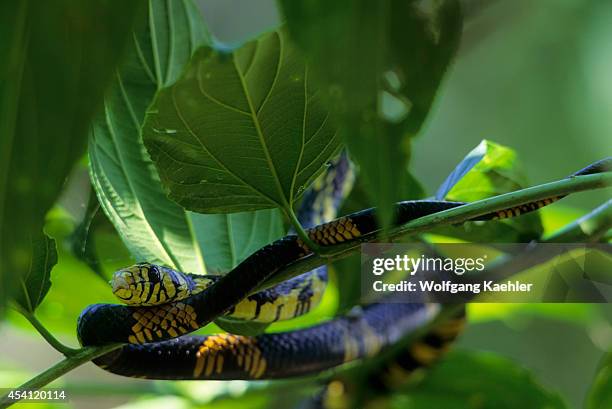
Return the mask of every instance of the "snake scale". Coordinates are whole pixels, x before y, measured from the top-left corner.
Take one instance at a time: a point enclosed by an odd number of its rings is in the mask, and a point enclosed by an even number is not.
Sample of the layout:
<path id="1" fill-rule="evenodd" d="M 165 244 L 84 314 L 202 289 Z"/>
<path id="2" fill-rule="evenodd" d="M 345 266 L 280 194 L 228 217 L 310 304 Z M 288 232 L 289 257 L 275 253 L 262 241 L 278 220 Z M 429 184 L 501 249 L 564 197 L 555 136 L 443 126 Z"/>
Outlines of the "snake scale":
<path id="1" fill-rule="evenodd" d="M 319 302 L 328 276 L 323 266 L 256 294 L 248 293 L 285 266 L 313 254 L 297 235 L 290 234 L 254 252 L 223 277 L 190 275 L 152 264 L 142 263 L 116 273 L 113 288 L 116 295 L 131 305 L 95 304 L 86 308 L 79 317 L 77 329 L 80 342 L 84 346 L 117 343 L 128 344 L 94 360 L 95 364 L 108 371 L 125 376 L 154 379 L 272 379 L 311 374 L 359 359 L 373 356 L 434 319 L 439 309 L 437 304 L 396 303 L 379 302 L 363 306 L 359 314 L 347 314 L 308 328 L 287 332 L 264 334 L 253 337 L 229 334 L 198 336 L 184 335 L 201 327 L 223 313 L 231 319 L 271 322 L 290 318 L 306 313 Z M 311 239 L 322 247 L 362 238 L 378 231 L 374 209 L 367 209 L 332 220 L 352 181 L 348 159 L 344 153 L 306 194 L 298 215 Z M 444 352 L 460 331 L 463 324 L 463 314 L 459 314 L 409 346 L 408 351 L 389 364 L 388 373 L 391 378 L 429 364 Z M 464 202 L 420 200 L 397 202 L 395 224 L 403 224 L 420 217 L 464 205 Z M 561 198 L 553 197 L 477 217 L 471 220 L 503 219 L 534 211 Z M 605 158 L 569 176 L 585 175 L 609 171 L 612 166 L 612 158 Z"/>

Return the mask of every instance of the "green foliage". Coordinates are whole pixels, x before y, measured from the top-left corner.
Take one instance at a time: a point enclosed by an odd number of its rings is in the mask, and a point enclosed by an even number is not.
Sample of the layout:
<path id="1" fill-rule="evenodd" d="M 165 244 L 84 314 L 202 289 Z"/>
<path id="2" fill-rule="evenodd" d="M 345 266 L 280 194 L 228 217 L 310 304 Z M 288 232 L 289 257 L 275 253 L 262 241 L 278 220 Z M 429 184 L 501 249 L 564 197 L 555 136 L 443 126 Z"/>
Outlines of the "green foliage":
<path id="1" fill-rule="evenodd" d="M 360 254 L 356 254 L 334 262 L 333 266 L 337 274 L 338 287 L 340 288 L 338 306 L 338 313 L 344 312 L 360 302 L 361 292 L 361 281 L 354 278 L 361 270 L 361 265 Z M 372 201 L 360 177 L 356 182 L 350 194 L 343 204 L 339 214 L 348 214 L 372 207 Z M 414 200 L 423 199 L 425 195 L 424 187 L 419 182 L 411 173 L 406 170 L 406 184 L 397 187 L 402 200 Z"/>
<path id="2" fill-rule="evenodd" d="M 192 229 L 192 215 L 166 197 L 155 169 L 143 145 L 140 130 L 146 111 L 157 90 L 174 82 L 180 74 L 196 48 L 211 41 L 195 6 L 189 1 L 154 0 L 150 3 L 131 39 L 125 60 L 116 74 L 114 82 L 106 96 L 103 111 L 94 119 L 89 146 L 89 156 L 91 164 L 91 178 L 102 206 L 132 254 L 136 259 L 156 262 L 189 271 L 201 272 L 205 270 L 196 235 L 201 232 Z"/>
<path id="3" fill-rule="evenodd" d="M 469 153 L 453 172 L 449 179 L 458 181 L 453 184 L 446 182 L 436 195 L 438 199 L 473 201 L 511 191 L 518 190 L 527 186 L 527 181 L 516 153 L 512 149 L 484 139 L 479 146 Z M 463 168 L 466 162 L 472 163 L 468 171 L 464 173 Z M 464 175 L 456 180 L 454 176 L 458 171 Z M 472 162 L 475 156 L 479 160 Z"/>
<path id="4" fill-rule="evenodd" d="M 393 397 L 391 407 L 411 409 L 423 408 L 456 409 L 470 408 L 489 409 L 539 408 L 562 409 L 567 407 L 558 395 L 540 386 L 531 374 L 508 359 L 484 352 L 464 352 L 456 351 L 451 353 L 437 365 L 420 381 Z"/>
<path id="5" fill-rule="evenodd" d="M 551 234 L 547 240 L 554 242 L 561 242 L 572 243 L 570 242 L 597 241 L 607 233 L 612 222 L 612 199 L 611 198 L 587 214 L 568 224 Z"/>
<path id="6" fill-rule="evenodd" d="M 56 241 L 43 233 L 39 238 L 33 239 L 32 244 L 33 253 L 32 262 L 28 272 L 23 276 L 19 277 L 20 284 L 19 289 L 15 296 L 15 302 L 26 312 L 33 313 L 45 297 L 51 286 L 50 274 L 57 261 Z"/>
<path id="7" fill-rule="evenodd" d="M 436 192 L 436 199 L 445 200 L 470 202 L 521 189 L 527 187 L 528 183 L 516 154 L 512 149 L 484 139 L 480 144 L 469 153 L 458 165 Z M 483 223 L 466 223 L 461 226 L 445 226 L 435 230 L 434 233 L 450 236 L 470 241 L 485 242 L 524 242 L 538 238 L 542 235 L 543 229 L 539 213 L 530 213 L 517 218 L 513 218 L 506 220 Z"/>
<path id="8" fill-rule="evenodd" d="M 4 300 L 7 272 L 12 272 L 23 290 L 14 296 L 19 308 L 55 348 L 62 351 L 41 328 L 41 321 L 55 332 L 73 333 L 78 314 L 91 302 L 114 302 L 104 275 L 134 258 L 169 265 L 187 271 L 219 273 L 230 270 L 254 251 L 284 234 L 281 211 L 291 218 L 296 200 L 340 147 L 340 132 L 360 167 L 361 179 L 341 213 L 348 213 L 374 205 L 380 207 L 382 223 L 389 224 L 391 202 L 424 197 L 424 190 L 408 171 L 411 138 L 421 131 L 443 76 L 458 46 L 462 23 L 458 0 L 441 1 L 426 11 L 420 2 L 397 0 L 338 2 L 280 0 L 289 26 L 230 50 L 213 43 L 195 5 L 188 0 L 151 0 L 132 34 L 128 35 L 138 3 L 120 4 L 114 0 L 86 2 L 60 0 L 43 4 L 7 2 L 0 6 L 0 55 L 7 58 L 0 72 L 0 133 L 9 136 L 0 142 L 0 246 L 0 300 Z M 528 407 L 565 408 L 561 398 L 540 386 L 527 371 L 490 353 L 455 353 L 391 399 L 398 408 L 509 408 Z M 513 150 L 485 140 L 462 161 L 438 191 L 437 198 L 472 201 L 519 189 L 528 185 Z M 89 155 L 92 182 L 102 207 L 129 250 L 129 255 L 115 235 L 93 229 L 98 203 L 93 196 L 76 231 L 49 213 L 44 230 L 55 239 L 42 234 L 44 216 L 55 201 L 68 172 L 83 150 L 83 135 L 91 124 Z M 335 279 L 319 307 L 305 317 L 271 326 L 220 318 L 215 323 L 230 332 L 252 335 L 267 331 L 291 330 L 320 322 L 359 303 L 359 258 L 352 257 L 335 264 Z M 242 395 L 230 387 L 211 402 L 186 397 L 149 399 L 124 407 L 235 407 L 285 406 L 287 399 L 302 398 L 312 387 L 312 378 L 288 388 L 250 382 Z M 507 221 L 439 228 L 436 233 L 472 241 L 523 241 L 541 237 L 542 227 L 538 213 Z M 589 409 L 610 406 L 610 360 L 608 356 L 596 377 L 588 401 Z M 604 319 L 592 305 L 566 311 L 540 305 L 541 315 L 600 325 Z M 127 37 L 127 57 L 112 76 Z M 609 225 L 609 205 L 599 213 Z M 94 356 L 89 354 L 83 361 L 67 360 L 67 365 L 79 365 Z M 94 116 L 106 89 L 102 110 Z M 46 382 L 58 374 L 43 372 Z M 99 275 L 82 273 L 88 269 L 82 260 Z M 52 268 L 54 291 L 49 292 Z M 72 255 L 63 244 L 72 244 Z M 217 330 L 211 325 L 202 332 Z"/>
<path id="9" fill-rule="evenodd" d="M 205 46 L 197 52 L 182 78 L 172 86 L 161 91 L 150 110 L 143 130 L 145 143 L 159 171 L 162 181 L 168 189 L 171 198 L 189 210 L 212 213 L 223 213 L 279 207 L 290 215 L 295 200 L 321 170 L 323 166 L 337 150 L 339 146 L 335 130 L 321 106 L 319 93 L 312 87 L 305 64 L 289 42 L 284 31 L 278 31 L 260 37 L 233 51 Z"/>
<path id="10" fill-rule="evenodd" d="M 464 158 L 455 168 L 438 189 L 435 195 L 436 200 L 444 200 L 453 188 L 456 195 L 458 190 L 462 185 L 470 186 L 464 182 L 460 184 L 461 180 L 479 163 L 485 159 L 489 147 L 495 148 L 499 146 L 483 140 L 479 145 L 467 154 Z M 477 200 L 483 196 L 474 199 L 472 200 Z M 504 152 L 509 155 L 508 151 Z M 470 176 L 474 179 L 474 175 Z M 459 188 L 455 187 L 459 184 Z"/>
<path id="11" fill-rule="evenodd" d="M 252 253 L 264 245 L 270 243 L 284 235 L 285 230 L 279 212 L 275 209 L 250 212 L 233 213 L 225 215 L 198 215 L 192 219 L 195 231 L 209 232 L 200 238 L 200 244 L 204 250 L 206 265 L 210 273 L 228 272 Z"/>
<path id="12" fill-rule="evenodd" d="M 586 404 L 586 409 L 599 409 L 612 407 L 612 352 L 609 352 L 603 357 L 592 385 L 590 389 Z"/>
<path id="13" fill-rule="evenodd" d="M 89 304 L 99 302 L 115 302 L 116 299 L 111 292 L 107 280 L 89 270 L 88 265 L 82 260 L 77 258 L 68 245 L 70 236 L 73 230 L 73 222 L 68 215 L 56 206 L 48 213 L 44 229 L 57 242 L 57 255 L 58 263 L 53 267 L 51 276 L 52 282 L 51 289 L 36 310 L 36 317 L 54 334 L 61 336 L 69 335 L 69 340 L 74 340 L 76 321 L 82 310 Z M 125 265 L 130 262 L 130 257 L 126 250 L 121 244 L 117 234 L 110 234 L 101 229 L 95 233 L 96 243 L 95 254 L 100 254 L 103 261 L 101 267 L 105 274 L 117 267 Z M 10 313 L 6 316 L 11 323 L 25 330 L 34 331 L 30 325 L 17 314 Z"/>
<path id="14" fill-rule="evenodd" d="M 95 120 L 90 142 L 91 177 L 103 208 L 135 258 L 168 265 L 182 270 L 202 273 L 208 270 L 217 273 L 229 271 L 253 251 L 284 234 L 280 213 L 275 209 L 220 215 L 206 215 L 189 212 L 166 197 L 157 172 L 144 146 L 140 130 L 145 117 L 145 111 L 159 89 L 171 85 L 177 80 L 197 48 L 209 44 L 210 39 L 203 21 L 199 18 L 194 5 L 188 1 L 182 2 L 157 0 L 149 4 L 148 14 L 134 35 L 128 51 L 128 58 L 121 67 L 105 101 L 104 111 Z M 231 327 L 239 333 L 239 323 Z"/>
<path id="15" fill-rule="evenodd" d="M 142 2 L 138 1 L 98 0 L 94 1 L 64 0 L 37 2 L 10 0 L 0 4 L 0 53 L 3 63 L 0 69 L 0 176 L 0 299 L 0 310 L 15 282 L 28 271 L 33 254 L 30 240 L 40 234 L 45 214 L 56 200 L 66 177 L 73 164 L 84 152 L 86 135 L 90 120 L 99 106 L 104 90 L 120 57 L 133 20 Z"/>
<path id="16" fill-rule="evenodd" d="M 266 329 L 271 325 L 267 323 L 252 322 L 248 321 L 236 320 L 230 318 L 226 318 L 220 317 L 215 320 L 215 324 L 216 324 L 225 331 L 232 334 L 238 334 L 248 336 L 255 336 L 264 333 Z"/>
<path id="17" fill-rule="evenodd" d="M 238 407 L 242 409 L 288 408 L 287 402 L 296 402 L 304 398 L 310 390 L 303 380 L 300 384 L 283 381 L 279 381 L 275 384 L 267 382 L 258 383 L 236 381 L 232 383 L 223 382 L 209 383 L 205 386 L 200 383 L 192 383 L 179 382 L 179 388 L 175 387 L 170 390 L 179 390 L 176 395 L 152 397 L 134 401 L 120 406 L 115 409 L 187 409 L 196 407 L 200 409 L 232 409 Z M 243 392 L 237 393 L 237 389 Z"/>
<path id="18" fill-rule="evenodd" d="M 280 2 L 292 36 L 313 63 L 313 73 L 322 84 L 325 96 L 342 123 L 344 138 L 352 154 L 363 171 L 364 182 L 373 201 L 380 210 L 378 214 L 384 226 L 390 226 L 393 203 L 401 199 L 397 187 L 407 184 L 405 170 L 410 156 L 410 139 L 418 133 L 429 111 L 441 79 L 458 46 L 462 24 L 460 9 L 457 1 L 438 2 L 428 14 L 417 6 L 416 2 L 399 0 L 367 1 L 328 1 L 320 0 L 305 2 L 285 0 Z"/>

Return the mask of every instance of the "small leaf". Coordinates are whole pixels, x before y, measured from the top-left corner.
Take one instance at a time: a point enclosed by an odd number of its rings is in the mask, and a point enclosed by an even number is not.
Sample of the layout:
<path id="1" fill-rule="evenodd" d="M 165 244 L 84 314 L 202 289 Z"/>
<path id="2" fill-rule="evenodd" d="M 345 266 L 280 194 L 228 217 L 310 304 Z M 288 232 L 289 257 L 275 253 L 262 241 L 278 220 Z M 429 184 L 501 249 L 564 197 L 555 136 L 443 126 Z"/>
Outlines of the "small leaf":
<path id="1" fill-rule="evenodd" d="M 471 151 L 449 176 L 437 191 L 436 198 L 449 200 L 470 202 L 521 189 L 529 186 L 521 164 L 515 152 L 509 148 L 484 139 L 475 149 Z M 491 221 L 484 224 L 466 223 L 460 226 L 447 226 L 435 229 L 434 233 L 455 237 L 470 241 L 487 242 L 526 242 L 540 237 L 543 229 L 539 212 L 534 212 L 515 218 L 498 221 Z"/>
<path id="2" fill-rule="evenodd" d="M 438 200 L 443 200 L 454 186 L 478 163 L 484 158 L 487 152 L 487 142 L 483 140 L 480 144 L 469 153 L 457 166 L 440 187 L 436 193 L 435 198 Z"/>
<path id="3" fill-rule="evenodd" d="M 43 303 L 39 305 L 35 312 L 36 316 L 52 334 L 74 336 L 75 330 L 75 324 L 81 312 L 89 305 L 93 303 L 116 303 L 116 298 L 110 290 L 108 278 L 103 279 L 98 275 L 89 271 L 88 265 L 77 259 L 69 247 L 61 244 L 69 242 L 69 238 L 74 229 L 74 219 L 57 206 L 47 215 L 44 230 L 47 234 L 54 238 L 57 244 L 58 262 L 52 269 L 52 290 L 46 296 Z M 107 274 L 133 262 L 115 230 L 106 220 L 102 219 L 98 228 L 94 229 L 93 234 L 95 238 L 96 252 L 99 256 L 102 263 L 101 268 Z M 22 330 L 36 332 L 34 328 L 30 325 L 18 314 L 9 313 L 7 317 L 12 325 L 18 325 Z"/>
<path id="4" fill-rule="evenodd" d="M 481 159 L 454 184 L 444 197 L 449 200 L 473 201 L 516 190 L 526 187 L 528 183 L 521 164 L 517 157 L 516 152 L 510 148 L 484 139 L 476 149 L 468 154 L 464 161 L 469 161 L 471 156 L 476 152 L 476 157 Z"/>
<path id="5" fill-rule="evenodd" d="M 545 408 L 550 409 L 565 409 L 566 406 L 558 394 L 547 390 L 526 370 L 518 366 L 511 361 L 491 353 L 481 352 L 454 351 L 426 373 L 425 377 L 415 385 L 411 385 L 395 396 L 392 402 L 391 408 L 415 409 L 435 407 L 441 409 L 473 408 L 486 409 Z"/>
<path id="6" fill-rule="evenodd" d="M 319 93 L 312 85 L 305 64 L 289 42 L 285 33 L 281 31 L 267 34 L 232 51 L 204 46 L 196 53 L 182 78 L 172 86 L 159 92 L 147 116 L 143 131 L 145 144 L 172 199 L 189 210 L 206 213 L 225 213 L 281 207 L 288 211 L 304 188 L 311 182 L 339 147 L 335 129 L 321 105 Z"/>
<path id="7" fill-rule="evenodd" d="M 597 373 L 589 391 L 586 404 L 586 409 L 599 409 L 612 407 L 612 352 L 609 352 L 603 357 Z"/>
<path id="8" fill-rule="evenodd" d="M 27 312 L 33 313 L 44 298 L 49 290 L 51 285 L 50 276 L 51 271 L 57 262 L 57 252 L 55 240 L 43 233 L 40 237 L 32 241 L 32 252 L 33 256 L 30 268 L 26 275 L 19 278 L 20 288 L 15 297 L 15 301 Z"/>

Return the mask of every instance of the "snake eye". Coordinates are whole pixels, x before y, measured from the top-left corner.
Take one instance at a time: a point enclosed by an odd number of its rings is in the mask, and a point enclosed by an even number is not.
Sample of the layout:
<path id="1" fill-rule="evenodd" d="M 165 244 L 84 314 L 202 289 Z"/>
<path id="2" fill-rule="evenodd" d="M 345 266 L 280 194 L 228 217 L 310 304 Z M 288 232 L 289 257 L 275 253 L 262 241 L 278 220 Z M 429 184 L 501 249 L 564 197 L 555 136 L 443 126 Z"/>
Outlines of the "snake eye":
<path id="1" fill-rule="evenodd" d="M 160 275 L 161 277 L 161 275 L 158 267 L 154 265 L 151 265 L 148 272 L 149 282 L 154 283 L 161 281 Z"/>

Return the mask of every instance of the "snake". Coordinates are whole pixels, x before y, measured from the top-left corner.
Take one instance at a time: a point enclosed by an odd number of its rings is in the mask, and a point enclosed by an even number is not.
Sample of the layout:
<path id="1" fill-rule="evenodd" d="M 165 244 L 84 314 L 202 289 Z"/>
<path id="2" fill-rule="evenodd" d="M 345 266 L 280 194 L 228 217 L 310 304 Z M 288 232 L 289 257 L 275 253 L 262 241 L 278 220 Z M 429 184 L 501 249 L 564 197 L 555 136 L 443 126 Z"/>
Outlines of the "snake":
<path id="1" fill-rule="evenodd" d="M 78 319 L 77 332 L 80 343 L 85 346 L 119 343 L 126 344 L 93 360 L 96 365 L 115 374 L 136 378 L 179 380 L 249 380 L 285 378 L 316 373 L 358 360 L 373 357 L 434 320 L 440 310 L 440 304 L 411 302 L 393 303 L 383 300 L 365 305 L 308 328 L 249 336 L 225 333 L 205 336 L 188 335 L 222 314 L 232 319 L 270 323 L 304 314 L 318 303 L 327 278 L 324 266 L 254 294 L 249 293 L 282 269 L 314 253 L 298 235 L 291 233 L 257 250 L 223 276 L 197 276 L 150 263 L 141 263 L 118 272 L 113 287 L 116 295 L 129 305 L 109 304 L 93 304 L 84 309 Z M 367 240 L 380 232 L 374 207 L 336 218 L 335 212 L 352 182 L 348 157 L 344 153 L 306 193 L 299 214 L 302 223 L 313 226 L 305 229 L 311 240 L 321 247 Z M 431 364 L 443 354 L 462 330 L 465 315 L 461 313 L 410 344 L 407 351 L 388 365 L 389 380 Z M 465 202 L 437 200 L 409 200 L 396 203 L 394 225 L 401 225 L 424 216 L 466 205 Z M 534 201 L 472 218 L 472 222 L 503 219 L 532 212 L 561 199 L 564 195 Z M 573 173 L 570 177 L 606 172 L 612 170 L 612 157 L 608 157 Z"/>

